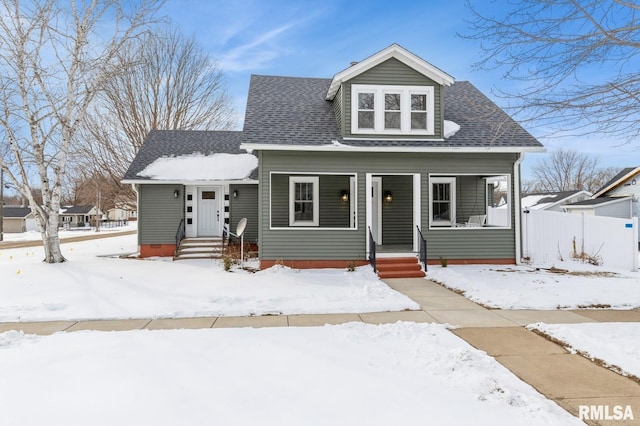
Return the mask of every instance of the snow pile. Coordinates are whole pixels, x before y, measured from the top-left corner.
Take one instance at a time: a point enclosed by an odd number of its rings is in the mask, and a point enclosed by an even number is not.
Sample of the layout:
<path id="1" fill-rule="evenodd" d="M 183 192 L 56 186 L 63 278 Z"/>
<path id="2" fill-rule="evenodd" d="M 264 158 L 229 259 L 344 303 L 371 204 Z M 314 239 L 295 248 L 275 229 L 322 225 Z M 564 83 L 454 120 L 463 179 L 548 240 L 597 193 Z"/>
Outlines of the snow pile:
<path id="1" fill-rule="evenodd" d="M 552 324 L 538 323 L 528 326 L 529 329 L 537 329 L 567 344 L 570 350 L 583 352 L 589 355 L 592 359 L 596 358 L 605 361 L 608 365 L 617 367 L 627 374 L 631 374 L 640 377 L 640 323 L 593 323 L 571 324 Z"/>
<path id="2" fill-rule="evenodd" d="M 427 278 L 441 283 L 450 288 L 463 291 L 466 297 L 485 306 L 504 309 L 539 309 L 543 310 L 564 309 L 574 309 L 584 307 L 610 307 L 614 309 L 631 309 L 640 307 L 640 272 L 615 271 L 609 274 L 602 268 L 571 261 L 572 262 L 558 262 L 555 266 L 573 273 L 552 273 L 548 269 L 525 266 L 493 265 L 451 265 L 446 268 L 435 266 L 429 268 Z"/>
<path id="3" fill-rule="evenodd" d="M 342 269 L 299 270 L 277 267 L 253 274 L 237 269 L 233 272 L 225 272 L 220 261 L 204 260 L 187 260 L 176 262 L 166 258 L 151 260 L 121 259 L 101 256 L 135 252 L 137 247 L 136 234 L 74 243 L 62 244 L 62 252 L 70 262 L 54 265 L 42 264 L 43 252 L 41 247 L 0 250 L 0 321 L 26 321 L 211 316 L 323 313 L 349 313 L 412 310 L 419 309 L 419 305 L 404 295 L 391 289 L 376 276 L 371 267 L 361 267 L 352 272 Z"/>
<path id="4" fill-rule="evenodd" d="M 255 425 L 397 425 L 420 424 L 449 425 L 576 425 L 582 423 L 521 381 L 492 358 L 472 347 L 439 325 L 404 323 L 379 326 L 352 323 L 343 325 L 308 328 L 219 329 L 155 331 L 58 333 L 47 337 L 26 336 L 13 332 L 0 339 L 0 375 L 3 381 L 0 391 L 3 424 L 24 426 L 50 424 L 79 425 L 210 425 L 214 424 Z"/>
<path id="5" fill-rule="evenodd" d="M 444 120 L 444 138 L 447 139 L 455 135 L 460 129 L 460 125 L 452 121 L 446 120 Z"/>
<path id="6" fill-rule="evenodd" d="M 156 160 L 137 175 L 158 180 L 235 180 L 246 179 L 258 165 L 258 158 L 251 154 L 234 154 L 218 153 L 210 155 L 196 154 L 173 157 L 163 157 Z"/>

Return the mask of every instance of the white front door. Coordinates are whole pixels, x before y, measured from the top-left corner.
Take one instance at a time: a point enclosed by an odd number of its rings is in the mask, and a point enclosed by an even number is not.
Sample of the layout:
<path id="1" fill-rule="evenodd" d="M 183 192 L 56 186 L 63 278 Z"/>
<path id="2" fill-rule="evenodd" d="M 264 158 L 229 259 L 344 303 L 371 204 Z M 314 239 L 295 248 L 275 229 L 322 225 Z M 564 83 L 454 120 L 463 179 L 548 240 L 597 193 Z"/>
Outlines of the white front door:
<path id="1" fill-rule="evenodd" d="M 377 245 L 382 245 L 382 177 L 371 177 L 371 219 L 371 230 Z"/>
<path id="2" fill-rule="evenodd" d="M 221 210 L 223 195 L 222 187 L 200 187 L 198 191 L 197 220 L 197 236 L 221 236 L 221 218 L 224 216 Z"/>

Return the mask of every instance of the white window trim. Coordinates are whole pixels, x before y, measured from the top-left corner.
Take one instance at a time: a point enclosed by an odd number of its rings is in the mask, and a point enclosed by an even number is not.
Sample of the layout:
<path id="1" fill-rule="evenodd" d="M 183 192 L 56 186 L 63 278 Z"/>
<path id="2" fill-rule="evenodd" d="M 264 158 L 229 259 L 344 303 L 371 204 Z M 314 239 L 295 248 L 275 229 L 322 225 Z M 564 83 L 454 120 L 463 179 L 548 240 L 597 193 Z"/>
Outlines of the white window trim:
<path id="1" fill-rule="evenodd" d="M 429 221 L 430 227 L 440 228 L 441 227 L 452 227 L 456 222 L 456 177 L 430 177 L 429 182 Z M 433 206 L 434 201 L 433 196 L 433 184 L 442 184 L 440 183 L 450 184 L 450 221 L 442 220 L 434 220 L 433 215 L 434 211 Z"/>
<path id="2" fill-rule="evenodd" d="M 433 86 L 409 86 L 365 85 L 353 84 L 351 87 L 351 100 L 352 104 L 351 113 L 351 134 L 370 134 L 401 135 L 434 135 L 435 106 Z M 385 104 L 385 94 L 390 94 L 398 92 L 401 96 L 401 129 L 384 129 Z M 362 129 L 358 128 L 358 93 L 374 93 L 374 129 L 366 128 Z M 411 129 L 411 95 L 418 94 L 426 95 L 427 99 L 427 129 Z"/>
<path id="3" fill-rule="evenodd" d="M 302 227 L 307 226 L 319 226 L 319 202 L 318 198 L 319 188 L 319 177 L 315 176 L 289 176 L 289 222 L 290 226 L 298 226 Z M 295 185 L 298 183 L 313 183 L 313 189 L 312 199 L 313 207 L 313 220 L 309 221 L 295 221 Z"/>

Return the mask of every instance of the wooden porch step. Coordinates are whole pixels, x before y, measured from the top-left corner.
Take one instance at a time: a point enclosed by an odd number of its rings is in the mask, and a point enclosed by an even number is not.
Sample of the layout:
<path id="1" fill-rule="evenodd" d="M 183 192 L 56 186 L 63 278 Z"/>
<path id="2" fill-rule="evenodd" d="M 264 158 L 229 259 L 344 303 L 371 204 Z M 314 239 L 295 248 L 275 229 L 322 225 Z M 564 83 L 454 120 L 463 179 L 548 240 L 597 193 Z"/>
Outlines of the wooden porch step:
<path id="1" fill-rule="evenodd" d="M 399 258 L 380 258 L 376 259 L 376 267 L 378 276 L 382 279 L 389 278 L 418 278 L 426 276 L 416 257 L 401 257 Z"/>

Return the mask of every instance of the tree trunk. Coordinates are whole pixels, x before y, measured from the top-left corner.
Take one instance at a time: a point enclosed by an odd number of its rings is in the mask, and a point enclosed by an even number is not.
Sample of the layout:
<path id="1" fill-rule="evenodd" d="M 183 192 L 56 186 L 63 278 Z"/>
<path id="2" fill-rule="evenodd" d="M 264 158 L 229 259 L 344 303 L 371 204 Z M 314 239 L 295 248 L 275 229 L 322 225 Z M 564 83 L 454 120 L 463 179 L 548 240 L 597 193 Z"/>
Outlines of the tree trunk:
<path id="1" fill-rule="evenodd" d="M 58 214 L 52 214 L 49 212 L 47 220 L 38 216 L 38 221 L 40 225 L 44 251 L 45 255 L 43 262 L 50 263 L 61 263 L 67 261 L 62 254 L 59 235 L 58 233 L 59 229 L 59 218 Z"/>

